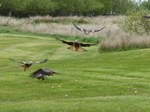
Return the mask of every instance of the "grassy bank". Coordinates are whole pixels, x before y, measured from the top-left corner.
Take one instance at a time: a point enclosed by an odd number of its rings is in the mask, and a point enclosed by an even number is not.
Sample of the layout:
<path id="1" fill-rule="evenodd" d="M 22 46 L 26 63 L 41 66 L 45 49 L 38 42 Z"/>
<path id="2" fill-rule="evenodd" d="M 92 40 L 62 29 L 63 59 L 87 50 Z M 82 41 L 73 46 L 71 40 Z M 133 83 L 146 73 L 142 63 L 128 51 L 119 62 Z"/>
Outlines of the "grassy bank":
<path id="1" fill-rule="evenodd" d="M 149 66 L 150 66 L 149 60 L 150 50 L 146 49 L 127 51 L 116 52 L 110 53 L 98 53 L 98 45 L 87 48 L 88 52 L 78 53 L 67 49 L 67 45 L 63 44 L 55 39 L 54 40 L 55 36 L 51 35 L 43 35 L 27 33 L 23 33 L 11 32 L 11 29 L 7 28 L 8 32 L 1 31 L 0 36 L 0 62 L 0 72 L 1 70 L 0 79 L 0 112 L 68 112 L 150 112 L 149 102 L 150 84 L 149 80 L 150 78 L 149 74 L 150 72 Z M 43 67 L 51 69 L 59 73 L 61 75 L 56 75 L 47 79 L 43 81 L 29 78 L 28 75 L 38 69 Z M 32 66 L 29 70 L 25 72 L 20 68 L 18 66 L 21 64 L 10 61 L 8 58 L 12 58 L 21 61 L 40 61 L 44 59 L 48 59 L 48 62 L 41 64 L 36 64 Z M 62 37 L 69 41 L 73 39 Z"/>

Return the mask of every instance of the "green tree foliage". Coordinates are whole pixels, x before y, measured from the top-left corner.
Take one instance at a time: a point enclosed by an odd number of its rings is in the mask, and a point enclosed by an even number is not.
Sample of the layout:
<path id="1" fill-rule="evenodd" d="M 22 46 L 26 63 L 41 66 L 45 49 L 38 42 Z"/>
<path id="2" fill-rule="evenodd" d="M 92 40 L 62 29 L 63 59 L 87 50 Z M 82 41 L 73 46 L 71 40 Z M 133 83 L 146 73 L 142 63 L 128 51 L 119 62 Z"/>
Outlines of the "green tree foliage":
<path id="1" fill-rule="evenodd" d="M 100 0 L 100 2 L 105 6 L 99 11 L 101 12 L 96 12 L 98 16 L 98 14 L 106 15 L 111 14 L 111 11 L 113 7 L 113 2 L 110 0 Z"/>
<path id="2" fill-rule="evenodd" d="M 26 10 L 25 11 L 27 15 L 35 16 L 36 15 L 48 15 L 52 14 L 55 10 L 56 8 L 56 4 L 50 0 L 41 0 L 43 1 L 39 0 L 30 0 L 30 1 L 26 6 Z"/>
<path id="3" fill-rule="evenodd" d="M 120 23 L 120 25 L 119 23 L 120 27 L 124 29 L 124 31 L 131 33 L 135 33 L 141 35 L 145 34 L 145 32 L 148 36 L 150 33 L 150 23 L 149 19 L 145 18 L 143 18 L 143 16 L 148 15 L 149 11 L 145 10 L 140 10 L 142 11 L 134 12 L 129 12 L 129 16 L 124 18 Z"/>
<path id="4" fill-rule="evenodd" d="M 60 16 L 77 15 L 90 16 L 115 14 L 126 14 L 127 10 L 133 10 L 134 7 L 138 5 L 133 2 L 134 1 L 128 0 L 0 0 L 0 3 L 2 3 L 2 5 L 0 8 L 0 15 L 4 15 L 7 16 L 9 15 L 17 17 L 25 17 L 39 15 L 43 15 Z M 144 7 L 148 7 L 149 9 L 149 2 L 145 2 L 141 5 Z"/>
<path id="5" fill-rule="evenodd" d="M 0 9 L 0 14 L 5 15 L 10 15 L 18 17 L 24 17 L 28 16 L 41 15 L 45 15 L 53 13 L 53 11 L 57 8 L 55 7 L 56 5 L 52 2 L 50 1 L 52 0 L 41 0 L 43 1 L 39 0 L 1 0 L 2 5 Z"/>
<path id="6" fill-rule="evenodd" d="M 132 10 L 134 6 L 135 5 L 133 1 L 129 0 L 112 0 L 112 14 L 127 14 L 125 13 L 129 10 Z"/>
<path id="7" fill-rule="evenodd" d="M 145 1 L 141 3 L 143 4 L 140 4 L 140 6 L 143 10 L 144 9 L 150 10 L 150 0 L 149 1 Z"/>
<path id="8" fill-rule="evenodd" d="M 84 16 L 92 15 L 94 12 L 99 11 L 100 11 L 100 10 L 103 6 L 103 5 L 100 1 L 96 0 L 57 0 L 57 4 L 58 8 L 56 9 L 59 9 L 55 11 L 58 12 L 54 14 L 61 16 L 62 15 L 86 15 Z"/>

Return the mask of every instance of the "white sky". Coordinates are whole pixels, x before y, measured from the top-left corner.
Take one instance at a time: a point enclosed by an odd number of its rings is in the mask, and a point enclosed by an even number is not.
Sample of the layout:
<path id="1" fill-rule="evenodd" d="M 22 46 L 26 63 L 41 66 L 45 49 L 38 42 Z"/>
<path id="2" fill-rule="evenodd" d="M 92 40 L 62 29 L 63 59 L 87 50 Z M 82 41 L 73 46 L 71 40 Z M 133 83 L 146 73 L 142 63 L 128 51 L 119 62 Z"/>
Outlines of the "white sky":
<path id="1" fill-rule="evenodd" d="M 149 1 L 147 0 L 132 0 L 137 2 L 142 1 L 142 2 L 145 1 Z"/>

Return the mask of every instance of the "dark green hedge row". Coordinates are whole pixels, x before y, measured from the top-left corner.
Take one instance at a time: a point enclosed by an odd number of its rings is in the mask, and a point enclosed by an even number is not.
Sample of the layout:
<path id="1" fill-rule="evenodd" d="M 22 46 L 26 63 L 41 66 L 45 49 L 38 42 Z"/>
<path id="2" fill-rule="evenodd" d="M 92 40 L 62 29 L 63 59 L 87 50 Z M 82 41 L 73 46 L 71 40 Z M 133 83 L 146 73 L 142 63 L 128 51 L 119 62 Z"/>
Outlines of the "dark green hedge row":
<path id="1" fill-rule="evenodd" d="M 0 15 L 10 16 L 21 17 L 25 17 L 39 15 L 61 16 L 79 15 L 86 16 L 107 15 L 105 14 L 125 14 L 127 10 L 132 9 L 136 6 L 135 5 L 132 1 L 128 0 L 0 0 L 0 2 L 2 5 L 0 7 Z"/>

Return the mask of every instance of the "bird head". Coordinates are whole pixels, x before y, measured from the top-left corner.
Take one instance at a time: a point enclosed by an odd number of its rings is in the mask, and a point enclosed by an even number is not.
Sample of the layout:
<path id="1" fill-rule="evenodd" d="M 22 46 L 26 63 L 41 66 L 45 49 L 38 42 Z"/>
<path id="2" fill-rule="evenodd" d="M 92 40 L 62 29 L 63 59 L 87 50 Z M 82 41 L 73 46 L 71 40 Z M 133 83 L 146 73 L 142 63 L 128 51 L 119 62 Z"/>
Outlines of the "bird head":
<path id="1" fill-rule="evenodd" d="M 77 40 L 73 41 L 77 43 L 79 41 Z"/>
<path id="2" fill-rule="evenodd" d="M 32 64 L 33 62 L 34 61 L 29 61 L 28 64 Z"/>

